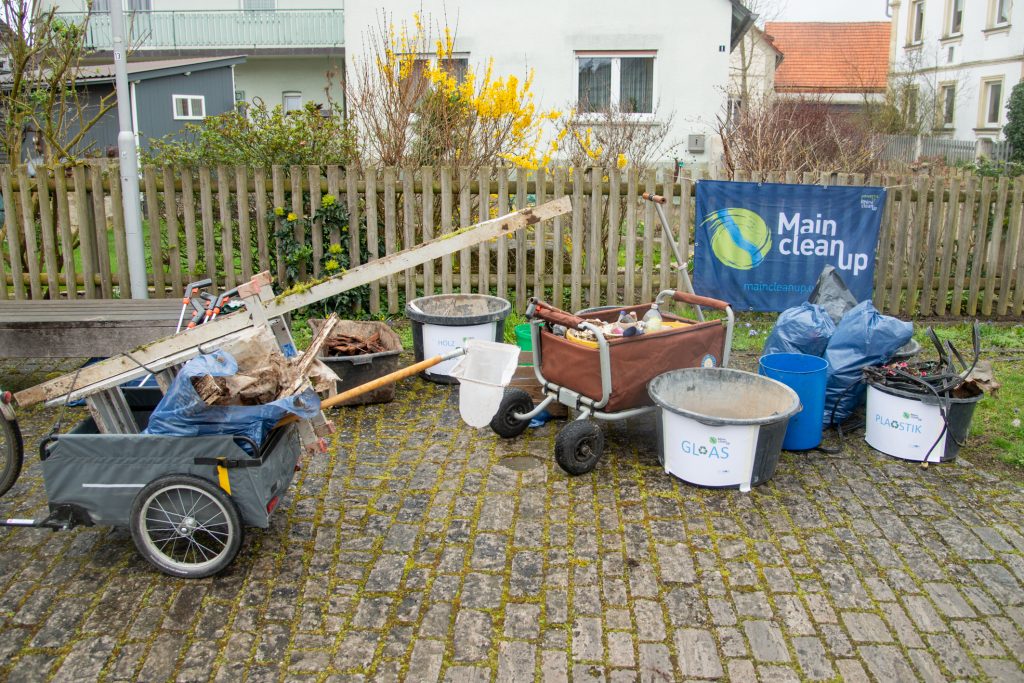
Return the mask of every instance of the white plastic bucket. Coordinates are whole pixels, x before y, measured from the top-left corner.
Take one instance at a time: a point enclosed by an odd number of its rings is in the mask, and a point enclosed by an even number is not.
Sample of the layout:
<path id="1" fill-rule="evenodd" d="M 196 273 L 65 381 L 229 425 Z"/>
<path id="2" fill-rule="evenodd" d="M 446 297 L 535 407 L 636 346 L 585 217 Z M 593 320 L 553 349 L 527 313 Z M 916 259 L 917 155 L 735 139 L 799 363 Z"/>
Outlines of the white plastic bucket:
<path id="1" fill-rule="evenodd" d="M 962 444 L 967 437 L 975 406 L 982 393 L 970 397 L 945 399 L 949 428 L 944 432 L 945 422 L 936 396 L 909 394 L 893 388 L 869 385 L 867 389 L 865 440 L 873 448 L 888 455 L 905 460 L 934 463 L 952 461 L 959 450 L 958 440 Z"/>
<path id="2" fill-rule="evenodd" d="M 405 312 L 412 322 L 415 359 L 419 361 L 438 355 L 444 355 L 464 346 L 469 339 L 501 341 L 504 333 L 504 321 L 511 308 L 509 302 L 501 298 L 479 294 L 447 294 L 421 297 L 408 303 Z M 449 374 L 457 361 L 449 360 L 434 366 L 425 371 L 422 376 L 432 381 L 440 383 L 454 383 L 458 381 Z"/>
<path id="3" fill-rule="evenodd" d="M 488 425 L 500 406 L 505 387 L 511 379 L 517 367 L 520 350 L 518 346 L 476 339 L 471 339 L 466 342 L 467 353 L 456 361 L 449 374 L 460 381 L 459 409 L 461 418 L 472 427 L 480 428 Z"/>

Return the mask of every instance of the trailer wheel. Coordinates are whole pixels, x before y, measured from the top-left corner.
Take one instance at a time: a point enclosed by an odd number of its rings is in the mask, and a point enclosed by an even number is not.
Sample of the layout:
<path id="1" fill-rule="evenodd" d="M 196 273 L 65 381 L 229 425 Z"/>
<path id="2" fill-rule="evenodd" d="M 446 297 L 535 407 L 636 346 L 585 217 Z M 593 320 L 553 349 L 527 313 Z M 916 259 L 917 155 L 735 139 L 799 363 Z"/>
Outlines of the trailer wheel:
<path id="1" fill-rule="evenodd" d="M 506 439 L 518 436 L 528 427 L 530 421 L 517 419 L 514 414 L 524 414 L 530 412 L 534 407 L 533 401 L 529 394 L 522 390 L 508 387 L 505 391 L 497 412 L 490 422 L 491 429 L 499 436 Z"/>
<path id="2" fill-rule="evenodd" d="M 138 550 L 145 559 L 166 574 L 187 578 L 201 578 L 221 572 L 233 561 L 241 545 L 243 530 L 240 515 L 235 504 L 226 493 L 206 480 L 190 475 L 168 475 L 153 481 L 140 491 L 133 503 L 130 521 L 131 535 Z"/>
<path id="3" fill-rule="evenodd" d="M 13 485 L 19 476 L 23 461 L 23 441 L 17 420 L 8 420 L 0 414 L 0 496 L 6 493 Z"/>
<path id="4" fill-rule="evenodd" d="M 604 440 L 603 433 L 598 425 L 588 420 L 574 420 L 565 425 L 556 436 L 555 443 L 555 457 L 560 467 L 570 475 L 580 475 L 593 471 L 603 452 Z"/>

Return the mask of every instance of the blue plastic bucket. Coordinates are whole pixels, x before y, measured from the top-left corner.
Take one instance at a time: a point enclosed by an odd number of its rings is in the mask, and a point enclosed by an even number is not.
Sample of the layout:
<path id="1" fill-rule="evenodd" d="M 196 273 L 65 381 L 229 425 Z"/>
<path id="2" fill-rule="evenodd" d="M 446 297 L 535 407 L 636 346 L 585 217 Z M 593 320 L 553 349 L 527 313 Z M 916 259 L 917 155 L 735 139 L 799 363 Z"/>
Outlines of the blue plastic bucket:
<path id="1" fill-rule="evenodd" d="M 807 450 L 819 446 L 822 440 L 823 419 L 828 363 L 824 358 L 805 354 L 793 353 L 779 353 L 762 356 L 759 363 L 759 374 L 781 382 L 795 391 L 799 397 L 803 409 L 789 420 L 782 446 L 785 450 Z"/>

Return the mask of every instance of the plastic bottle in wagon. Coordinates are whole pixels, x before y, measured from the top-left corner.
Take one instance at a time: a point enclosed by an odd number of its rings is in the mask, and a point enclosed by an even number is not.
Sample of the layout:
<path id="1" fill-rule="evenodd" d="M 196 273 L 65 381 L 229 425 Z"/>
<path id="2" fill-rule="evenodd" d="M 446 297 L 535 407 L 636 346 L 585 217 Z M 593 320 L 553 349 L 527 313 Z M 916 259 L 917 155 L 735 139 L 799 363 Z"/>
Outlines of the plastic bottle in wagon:
<path id="1" fill-rule="evenodd" d="M 657 303 L 652 303 L 650 308 L 645 314 L 643 318 L 644 330 L 648 332 L 660 330 L 662 327 L 663 319 Z"/>
<path id="2" fill-rule="evenodd" d="M 625 310 L 621 310 L 616 325 L 621 331 L 622 336 L 629 337 L 641 333 L 635 314 Z"/>

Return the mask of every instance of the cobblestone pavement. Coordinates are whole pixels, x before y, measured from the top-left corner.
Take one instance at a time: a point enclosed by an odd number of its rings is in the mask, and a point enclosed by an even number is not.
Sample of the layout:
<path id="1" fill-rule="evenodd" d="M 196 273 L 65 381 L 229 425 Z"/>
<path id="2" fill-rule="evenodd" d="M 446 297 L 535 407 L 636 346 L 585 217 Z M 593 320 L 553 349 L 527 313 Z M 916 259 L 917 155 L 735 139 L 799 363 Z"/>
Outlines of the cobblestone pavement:
<path id="1" fill-rule="evenodd" d="M 962 460 L 927 470 L 871 452 L 855 437 L 840 455 L 783 455 L 775 479 L 749 493 L 694 488 L 661 473 L 652 418 L 606 425 L 606 456 L 593 474 L 569 479 L 552 460 L 557 421 L 509 442 L 459 422 L 455 389 L 413 379 L 402 383 L 395 403 L 332 412 L 338 428 L 328 455 L 308 458 L 267 531 L 250 531 L 235 563 L 219 577 L 191 582 L 160 575 L 139 557 L 126 530 L 93 527 L 62 533 L 28 529 L 0 530 L 0 676 L 13 681 L 54 680 L 304 680 L 597 681 L 709 679 L 784 681 L 1024 680 L 1024 496 L 1020 482 L 997 478 Z M 29 465 L 16 486 L 0 502 L 2 517 L 41 514 L 46 502 L 34 449 L 60 413 L 47 408 L 22 412 Z M 0 384 L 19 380 L 12 374 L 57 370 L 44 364 L 0 369 Z M 70 409 L 65 424 L 83 417 L 82 409 Z"/>

